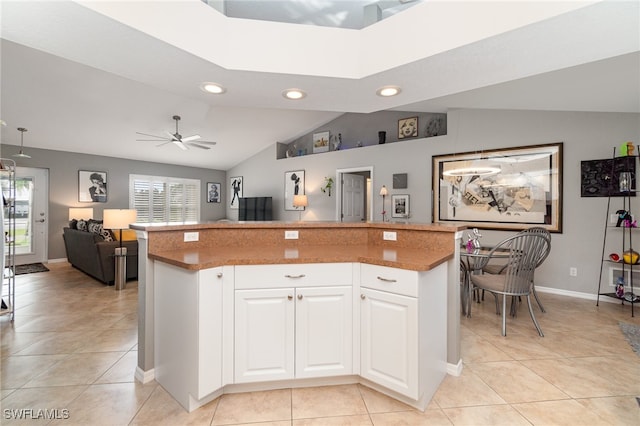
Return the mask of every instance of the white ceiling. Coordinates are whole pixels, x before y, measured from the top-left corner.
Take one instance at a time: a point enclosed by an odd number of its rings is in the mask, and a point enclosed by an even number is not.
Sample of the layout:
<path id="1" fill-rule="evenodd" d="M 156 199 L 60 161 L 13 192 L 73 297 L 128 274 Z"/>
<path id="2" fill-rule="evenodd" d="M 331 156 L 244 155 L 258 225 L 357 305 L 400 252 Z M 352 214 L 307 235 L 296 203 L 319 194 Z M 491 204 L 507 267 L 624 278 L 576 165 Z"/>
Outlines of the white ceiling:
<path id="1" fill-rule="evenodd" d="M 0 118 L 8 124 L 2 128 L 2 144 L 20 144 L 19 127 L 26 127 L 24 146 L 75 152 L 226 170 L 273 144 L 294 139 L 347 112 L 366 113 L 383 110 L 442 112 L 452 108 L 484 108 L 620 112 L 640 113 L 640 5 L 638 1 L 574 2 L 420 2 L 410 9 L 361 30 L 305 26 L 225 17 L 197 0 L 183 0 L 171 2 L 73 2 L 0 2 L 2 25 Z M 187 136 L 196 133 L 219 144 L 209 151 L 193 148 L 185 152 L 170 144 L 157 148 L 153 142 L 136 142 L 136 131 L 160 135 L 174 130 L 173 115 L 181 115 L 180 133 Z M 386 83 L 403 87 L 402 95 L 387 99 L 375 96 L 375 90 Z M 226 94 L 215 96 L 200 91 L 199 83 L 213 80 L 227 87 Z M 285 100 L 280 92 L 291 87 L 303 88 L 309 96 L 297 102 Z"/>

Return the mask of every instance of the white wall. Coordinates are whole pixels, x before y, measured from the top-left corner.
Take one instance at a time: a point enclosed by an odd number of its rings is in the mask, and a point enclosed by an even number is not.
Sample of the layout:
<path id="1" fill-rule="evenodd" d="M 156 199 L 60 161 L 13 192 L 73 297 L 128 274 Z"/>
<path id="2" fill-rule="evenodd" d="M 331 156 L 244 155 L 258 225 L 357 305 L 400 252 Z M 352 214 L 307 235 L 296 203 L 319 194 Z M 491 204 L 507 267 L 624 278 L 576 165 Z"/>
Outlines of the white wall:
<path id="1" fill-rule="evenodd" d="M 564 290 L 595 294 L 597 290 L 607 198 L 580 198 L 580 161 L 586 160 L 610 158 L 615 147 L 628 140 L 640 144 L 640 114 L 485 110 L 451 110 L 448 115 L 448 135 L 292 158 L 276 160 L 276 144 L 226 172 L 228 177 L 240 175 L 244 177 L 244 196 L 272 196 L 274 201 L 274 220 L 298 220 L 298 212 L 283 211 L 284 171 L 305 170 L 309 208 L 303 214 L 303 220 L 336 220 L 336 202 L 334 194 L 330 198 L 319 190 L 325 176 L 335 176 L 336 169 L 371 166 L 375 169 L 372 178 L 375 195 L 384 183 L 390 190 L 390 194 L 410 194 L 412 222 L 431 222 L 431 163 L 433 155 L 559 142 L 564 142 L 563 207 L 563 233 L 552 234 L 552 253 L 536 275 L 537 285 Z M 408 173 L 408 189 L 391 190 L 393 173 Z M 483 231 L 483 243 L 490 245 L 511 234 L 503 231 Z M 381 197 L 374 195 L 374 220 L 380 220 Z M 569 277 L 569 266 L 578 268 L 578 277 Z M 237 219 L 237 210 L 227 210 L 227 217 Z"/>

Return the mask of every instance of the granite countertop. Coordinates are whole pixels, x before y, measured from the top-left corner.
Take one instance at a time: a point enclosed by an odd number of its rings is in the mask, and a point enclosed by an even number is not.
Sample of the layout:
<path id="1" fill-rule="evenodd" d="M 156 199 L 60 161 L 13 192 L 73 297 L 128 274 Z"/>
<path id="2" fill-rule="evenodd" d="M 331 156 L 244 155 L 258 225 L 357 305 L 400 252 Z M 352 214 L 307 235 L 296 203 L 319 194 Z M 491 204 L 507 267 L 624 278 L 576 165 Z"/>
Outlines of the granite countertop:
<path id="1" fill-rule="evenodd" d="M 293 247 L 279 246 L 228 247 L 170 250 L 149 254 L 150 258 L 180 267 L 189 270 L 199 270 L 228 265 L 252 265 L 308 263 L 356 262 L 419 271 L 425 271 L 430 270 L 453 257 L 453 252 L 445 249 L 432 248 L 428 249 L 405 248 L 401 247 L 395 248 L 367 245 L 306 245 Z"/>

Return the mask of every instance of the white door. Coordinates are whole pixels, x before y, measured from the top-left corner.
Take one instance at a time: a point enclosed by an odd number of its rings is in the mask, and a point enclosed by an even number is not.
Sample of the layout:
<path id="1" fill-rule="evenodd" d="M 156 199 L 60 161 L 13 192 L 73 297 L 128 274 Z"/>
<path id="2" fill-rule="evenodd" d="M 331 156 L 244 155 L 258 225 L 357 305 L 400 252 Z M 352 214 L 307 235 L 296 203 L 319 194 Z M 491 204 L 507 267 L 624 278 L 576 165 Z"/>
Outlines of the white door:
<path id="1" fill-rule="evenodd" d="M 16 265 L 20 265 L 47 261 L 48 226 L 48 169 L 16 167 L 16 234 L 15 238 L 16 246 Z"/>
<path id="2" fill-rule="evenodd" d="M 418 399 L 418 328 L 417 299 L 385 292 L 361 288 L 361 375 L 369 380 L 414 399 Z"/>
<path id="3" fill-rule="evenodd" d="M 294 289 L 283 289 L 249 290 L 239 290 L 235 292 L 235 383 L 289 379 L 293 378 L 294 372 Z"/>
<path id="4" fill-rule="evenodd" d="M 303 288 L 296 288 L 296 378 L 304 378 L 352 374 L 352 359 L 353 355 L 352 344 L 352 288 L 347 286 L 335 287 Z"/>
<path id="5" fill-rule="evenodd" d="M 342 176 L 342 222 L 357 222 L 364 221 L 365 217 L 364 207 L 365 185 L 365 180 L 364 176 L 353 174 L 344 173 Z"/>

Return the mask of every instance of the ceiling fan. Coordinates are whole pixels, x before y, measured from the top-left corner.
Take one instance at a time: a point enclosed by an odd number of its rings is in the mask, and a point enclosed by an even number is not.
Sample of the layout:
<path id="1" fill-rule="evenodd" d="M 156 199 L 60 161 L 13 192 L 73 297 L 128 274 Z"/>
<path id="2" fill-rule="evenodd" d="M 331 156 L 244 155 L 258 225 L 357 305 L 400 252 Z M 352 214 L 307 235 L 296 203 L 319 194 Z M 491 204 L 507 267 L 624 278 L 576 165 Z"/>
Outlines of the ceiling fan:
<path id="1" fill-rule="evenodd" d="M 175 114 L 172 118 L 176 123 L 176 130 L 173 134 L 168 131 L 164 131 L 168 136 L 159 136 L 138 132 L 135 133 L 153 138 L 155 139 L 136 139 L 139 141 L 151 141 L 164 142 L 156 146 L 159 147 L 170 143 L 174 144 L 183 150 L 188 150 L 190 146 L 208 150 L 212 146 L 216 144 L 216 142 L 208 141 L 198 141 L 202 137 L 199 135 L 195 135 L 184 137 L 179 133 L 178 127 L 178 123 L 181 119 L 181 117 Z"/>

